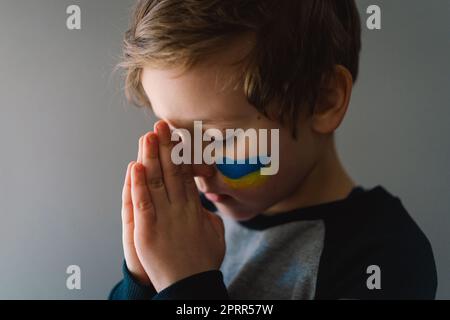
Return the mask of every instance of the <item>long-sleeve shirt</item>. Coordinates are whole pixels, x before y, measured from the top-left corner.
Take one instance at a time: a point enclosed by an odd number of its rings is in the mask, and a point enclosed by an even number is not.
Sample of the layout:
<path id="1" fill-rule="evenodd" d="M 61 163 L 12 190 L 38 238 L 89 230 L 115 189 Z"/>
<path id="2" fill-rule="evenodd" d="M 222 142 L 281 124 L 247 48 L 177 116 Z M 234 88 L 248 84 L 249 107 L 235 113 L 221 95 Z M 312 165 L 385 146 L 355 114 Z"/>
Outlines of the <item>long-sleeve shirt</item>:
<path id="1" fill-rule="evenodd" d="M 213 204 L 202 195 L 201 199 L 204 206 L 220 215 L 225 223 L 226 254 L 220 269 L 199 273 L 183 279 L 157 293 L 153 286 L 141 286 L 123 265 L 124 279 L 113 288 L 109 299 L 152 299 L 156 300 L 175 299 L 434 299 L 437 285 L 436 268 L 431 246 L 427 238 L 405 209 L 400 200 L 380 186 L 369 190 L 356 186 L 346 199 L 293 210 L 269 216 L 261 214 L 247 221 L 236 221 L 218 212 Z"/>

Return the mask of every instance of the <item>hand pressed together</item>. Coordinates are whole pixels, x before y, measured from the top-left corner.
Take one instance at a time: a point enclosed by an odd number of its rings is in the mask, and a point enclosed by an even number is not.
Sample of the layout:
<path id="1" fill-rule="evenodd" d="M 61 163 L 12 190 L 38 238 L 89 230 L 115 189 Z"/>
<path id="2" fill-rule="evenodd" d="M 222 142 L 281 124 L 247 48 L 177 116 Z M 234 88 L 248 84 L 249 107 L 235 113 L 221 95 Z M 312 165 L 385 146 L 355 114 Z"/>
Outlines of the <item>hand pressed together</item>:
<path id="1" fill-rule="evenodd" d="M 128 165 L 122 196 L 122 217 L 124 253 L 128 269 L 137 280 L 143 284 L 152 284 L 158 292 L 184 278 L 201 272 L 219 269 L 225 253 L 224 227 L 221 218 L 202 207 L 190 164 L 175 165 L 171 160 L 171 151 L 174 145 L 170 138 L 170 127 L 163 120 L 155 124 L 155 132 L 150 132 L 139 139 L 138 159 Z"/>

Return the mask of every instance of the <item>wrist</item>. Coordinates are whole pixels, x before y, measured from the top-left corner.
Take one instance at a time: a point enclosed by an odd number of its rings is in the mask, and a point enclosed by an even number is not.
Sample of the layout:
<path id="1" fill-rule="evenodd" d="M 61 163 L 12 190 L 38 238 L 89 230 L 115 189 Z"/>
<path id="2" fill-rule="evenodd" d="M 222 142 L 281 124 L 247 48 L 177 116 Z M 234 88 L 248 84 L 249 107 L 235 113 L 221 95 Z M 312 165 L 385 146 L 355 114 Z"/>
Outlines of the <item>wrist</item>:
<path id="1" fill-rule="evenodd" d="M 192 271 L 186 271 L 170 275 L 165 276 L 153 277 L 155 278 L 152 282 L 156 291 L 160 292 L 169 287 L 184 280 L 192 277 L 199 274 L 210 271 L 216 271 L 219 269 L 211 268 L 204 268 L 204 269 Z"/>
<path id="2" fill-rule="evenodd" d="M 135 266 L 131 264 L 128 264 L 125 260 L 125 267 L 129 277 L 135 282 L 140 285 L 145 286 L 152 286 L 152 283 L 150 279 L 143 269 Z"/>

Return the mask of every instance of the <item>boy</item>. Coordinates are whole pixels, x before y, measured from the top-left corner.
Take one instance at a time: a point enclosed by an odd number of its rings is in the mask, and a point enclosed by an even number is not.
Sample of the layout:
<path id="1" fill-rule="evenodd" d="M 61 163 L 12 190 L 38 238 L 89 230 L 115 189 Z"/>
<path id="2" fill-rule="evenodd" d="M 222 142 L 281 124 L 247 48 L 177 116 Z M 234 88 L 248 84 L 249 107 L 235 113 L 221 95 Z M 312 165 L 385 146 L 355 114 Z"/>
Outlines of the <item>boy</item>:
<path id="1" fill-rule="evenodd" d="M 341 164 L 335 149 L 333 135 L 345 116 L 358 72 L 360 46 L 360 21 L 354 0 L 257 0 L 142 0 L 137 3 L 131 27 L 125 37 L 125 60 L 121 65 L 127 69 L 127 96 L 139 105 L 149 107 L 161 120 L 155 124 L 155 131 L 140 137 L 137 161 L 128 165 L 123 192 L 122 220 L 125 261 L 123 266 L 124 278 L 111 292 L 110 299 L 407 299 L 434 299 L 437 284 L 434 260 L 429 241 L 402 206 L 401 201 L 380 186 L 367 190 L 355 184 Z M 255 180 L 255 171 L 233 176 L 217 164 L 175 164 L 171 155 L 175 144 L 171 139 L 171 128 L 193 130 L 194 121 L 202 120 L 203 128 L 223 130 L 233 128 L 278 130 L 279 163 L 277 174 Z M 254 155 L 248 147 L 244 155 L 247 159 Z"/>

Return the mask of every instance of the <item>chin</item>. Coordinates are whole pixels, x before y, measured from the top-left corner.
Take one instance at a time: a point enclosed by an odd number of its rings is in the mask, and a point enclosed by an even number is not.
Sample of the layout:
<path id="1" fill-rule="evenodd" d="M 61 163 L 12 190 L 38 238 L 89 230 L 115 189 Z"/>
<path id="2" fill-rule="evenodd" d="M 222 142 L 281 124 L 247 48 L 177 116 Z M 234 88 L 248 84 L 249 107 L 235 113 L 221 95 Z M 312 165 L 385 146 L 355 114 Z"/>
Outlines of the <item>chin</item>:
<path id="1" fill-rule="evenodd" d="M 248 220 L 258 215 L 260 211 L 256 211 L 250 208 L 247 210 L 241 207 L 239 208 L 233 207 L 232 205 L 218 204 L 216 203 L 215 205 L 220 213 L 220 215 L 225 216 L 237 221 L 243 221 Z"/>

